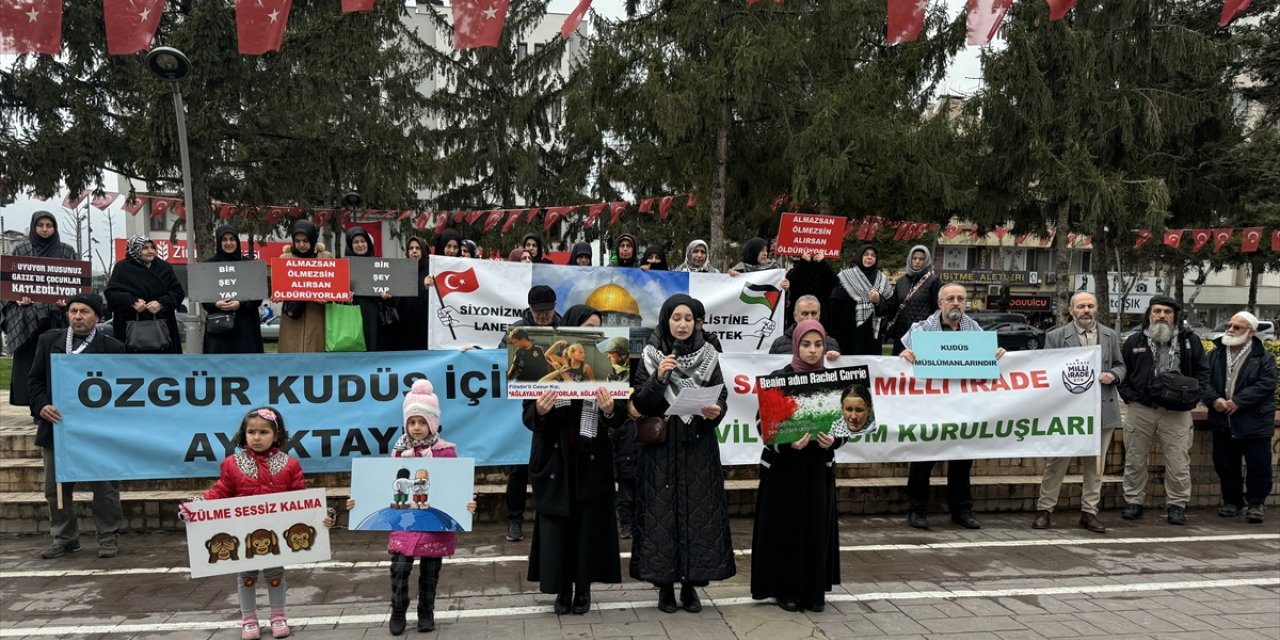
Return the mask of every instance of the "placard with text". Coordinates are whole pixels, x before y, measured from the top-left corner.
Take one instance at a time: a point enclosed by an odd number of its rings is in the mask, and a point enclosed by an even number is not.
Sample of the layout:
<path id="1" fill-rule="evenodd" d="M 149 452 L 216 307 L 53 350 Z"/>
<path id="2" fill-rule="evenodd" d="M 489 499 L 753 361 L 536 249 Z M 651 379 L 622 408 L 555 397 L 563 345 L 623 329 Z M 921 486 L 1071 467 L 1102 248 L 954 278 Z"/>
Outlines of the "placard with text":
<path id="1" fill-rule="evenodd" d="M 315 302 L 350 302 L 352 298 L 349 263 L 347 259 L 317 258 L 276 258 L 271 261 L 271 299 L 280 302 L 298 301 Z"/>
<path id="2" fill-rule="evenodd" d="M 800 256 L 821 251 L 826 258 L 839 258 L 847 219 L 843 217 L 800 213 L 782 213 L 776 246 L 777 255 Z"/>
<path id="3" fill-rule="evenodd" d="M 409 259 L 371 258 L 355 258 L 349 259 L 351 289 L 354 295 L 377 297 L 385 293 L 394 297 L 409 297 L 417 295 L 417 261 Z"/>
<path id="4" fill-rule="evenodd" d="M 813 435 L 830 433 L 833 423 L 842 420 L 841 394 L 853 384 L 870 385 L 868 366 L 855 366 L 806 372 L 795 372 L 757 377 L 756 392 L 759 399 L 759 408 L 761 437 L 766 445 L 789 444 L 798 441 L 806 434 Z"/>
<path id="5" fill-rule="evenodd" d="M 280 566 L 326 561 L 331 558 L 329 532 L 323 522 L 327 514 L 325 492 L 322 488 L 306 490 L 213 500 L 198 500 L 184 503 L 189 560 L 192 578 L 228 574 Z"/>
<path id="6" fill-rule="evenodd" d="M 0 300 L 20 300 L 27 297 L 34 302 L 53 303 L 71 296 L 91 290 L 91 262 L 48 258 L 4 255 L 0 257 Z"/>
<path id="7" fill-rule="evenodd" d="M 189 298 L 195 303 L 210 303 L 222 300 L 232 300 L 245 301 L 266 299 L 268 294 L 268 271 L 266 263 L 259 261 L 231 261 L 227 262 L 216 262 L 196 263 L 188 266 L 189 288 Z"/>

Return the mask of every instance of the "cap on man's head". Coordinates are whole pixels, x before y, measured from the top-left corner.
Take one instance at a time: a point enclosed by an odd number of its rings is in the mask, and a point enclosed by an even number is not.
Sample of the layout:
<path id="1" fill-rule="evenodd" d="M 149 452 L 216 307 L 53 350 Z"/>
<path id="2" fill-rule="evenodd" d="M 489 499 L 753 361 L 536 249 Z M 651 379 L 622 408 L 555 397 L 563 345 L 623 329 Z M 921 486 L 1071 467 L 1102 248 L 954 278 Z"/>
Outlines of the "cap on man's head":
<path id="1" fill-rule="evenodd" d="M 1164 295 L 1156 295 L 1149 300 L 1148 313 L 1151 307 L 1156 305 L 1165 306 L 1173 309 L 1175 313 L 1181 312 L 1181 306 L 1174 298 Z"/>
<path id="2" fill-rule="evenodd" d="M 619 336 L 610 339 L 607 344 L 605 349 L 606 353 L 614 353 L 626 355 L 630 355 L 630 343 L 626 338 Z"/>
<path id="3" fill-rule="evenodd" d="M 529 290 L 528 297 L 528 302 L 529 308 L 533 311 L 545 311 L 554 309 L 556 304 L 556 295 L 554 290 L 550 287 L 546 285 L 535 285 Z"/>
<path id="4" fill-rule="evenodd" d="M 521 328 L 517 328 L 512 330 L 510 337 L 511 341 L 520 340 L 529 340 L 530 338 L 528 332 Z"/>
<path id="5" fill-rule="evenodd" d="M 102 299 L 96 294 L 90 293 L 84 293 L 71 296 L 67 300 L 67 308 L 69 309 L 72 304 L 78 303 L 83 304 L 91 308 L 99 319 L 103 318 L 104 312 Z"/>

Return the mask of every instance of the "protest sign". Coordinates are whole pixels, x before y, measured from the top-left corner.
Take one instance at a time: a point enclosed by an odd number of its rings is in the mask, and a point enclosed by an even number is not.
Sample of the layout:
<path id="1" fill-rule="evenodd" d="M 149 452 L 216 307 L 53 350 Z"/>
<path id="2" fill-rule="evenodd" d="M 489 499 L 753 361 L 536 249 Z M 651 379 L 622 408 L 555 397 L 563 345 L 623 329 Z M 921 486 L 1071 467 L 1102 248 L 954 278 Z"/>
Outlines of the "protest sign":
<path id="1" fill-rule="evenodd" d="M 475 460 L 470 458 L 402 457 L 397 458 L 360 458 L 352 461 L 351 495 L 355 503 L 349 514 L 350 529 L 357 530 L 416 531 L 471 531 L 472 515 L 466 508 L 473 497 Z"/>
<path id="2" fill-rule="evenodd" d="M 35 302 L 54 303 L 80 293 L 91 291 L 91 262 L 48 258 L 0 255 L 0 300 L 20 300 L 25 297 Z"/>
<path id="3" fill-rule="evenodd" d="M 225 300 L 247 301 L 252 300 L 265 300 L 268 295 L 268 271 L 266 263 L 259 261 L 231 261 L 227 262 L 204 262 L 188 265 L 189 289 L 189 297 L 192 302 L 209 303 Z"/>
<path id="4" fill-rule="evenodd" d="M 912 333 L 911 346 L 916 358 L 913 374 L 916 378 L 929 379 L 993 379 L 999 376 L 1000 369 L 996 357 L 998 346 L 996 332 L 968 331 L 917 331 Z"/>
<path id="5" fill-rule="evenodd" d="M 507 394 L 511 399 L 536 399 L 548 390 L 556 390 L 562 399 L 592 399 L 600 387 L 606 388 L 611 397 L 626 399 L 629 395 L 629 354 L 613 358 L 619 361 L 616 367 L 607 352 L 612 341 L 621 340 L 627 343 L 627 330 L 617 327 L 586 328 L 521 326 L 510 329 L 508 335 Z"/>
<path id="6" fill-rule="evenodd" d="M 841 393 L 853 384 L 870 385 L 867 366 L 858 366 L 760 376 L 756 380 L 762 438 L 765 444 L 788 444 L 798 441 L 806 434 L 813 436 L 829 433 L 833 423 L 842 419 Z"/>
<path id="7" fill-rule="evenodd" d="M 775 250 L 779 256 L 800 256 L 816 252 L 821 253 L 827 258 L 839 258 L 847 221 L 845 217 L 798 213 L 782 213 Z"/>
<path id="8" fill-rule="evenodd" d="M 276 258 L 271 260 L 271 270 L 272 300 L 280 302 L 296 301 L 319 302 L 350 302 L 352 298 L 350 283 L 349 261 L 345 259 L 303 258 Z"/>
<path id="9" fill-rule="evenodd" d="M 372 258 L 355 258 L 349 260 L 351 290 L 354 295 L 378 297 L 385 293 L 395 297 L 408 297 L 417 295 L 417 261 L 408 259 Z"/>
<path id="10" fill-rule="evenodd" d="M 307 490 L 214 500 L 199 500 L 185 503 L 187 540 L 190 570 L 193 578 L 221 575 L 281 566 L 325 561 L 331 558 L 329 532 L 322 521 L 328 516 L 324 489 Z"/>

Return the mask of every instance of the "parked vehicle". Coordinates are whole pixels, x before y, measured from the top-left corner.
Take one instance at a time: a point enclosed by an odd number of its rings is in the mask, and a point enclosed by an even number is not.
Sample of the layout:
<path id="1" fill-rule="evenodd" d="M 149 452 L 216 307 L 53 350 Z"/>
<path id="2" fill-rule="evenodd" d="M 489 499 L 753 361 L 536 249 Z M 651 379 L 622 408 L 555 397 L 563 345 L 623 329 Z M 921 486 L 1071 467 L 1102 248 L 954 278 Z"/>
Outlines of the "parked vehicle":
<path id="1" fill-rule="evenodd" d="M 260 323 L 260 328 L 263 342 L 278 342 L 280 330 L 280 316 L 274 316 Z"/>
<path id="2" fill-rule="evenodd" d="M 1256 337 L 1263 341 L 1274 340 L 1276 339 L 1275 323 L 1273 321 L 1259 320 Z M 1223 336 L 1226 331 L 1228 323 L 1223 323 L 1212 330 L 1202 335 L 1203 339 L 1211 341 Z"/>
<path id="3" fill-rule="evenodd" d="M 998 345 L 1007 351 L 1024 350 L 1033 350 L 1041 348 L 1045 342 L 1045 331 L 1024 322 L 1003 322 L 984 327 L 984 330 L 996 332 Z"/>
<path id="4" fill-rule="evenodd" d="M 985 328 L 989 325 L 994 325 L 1000 323 L 1028 323 L 1028 319 L 1026 315 L 1021 313 L 997 312 L 987 311 L 981 311 L 966 314 L 973 320 Z"/>

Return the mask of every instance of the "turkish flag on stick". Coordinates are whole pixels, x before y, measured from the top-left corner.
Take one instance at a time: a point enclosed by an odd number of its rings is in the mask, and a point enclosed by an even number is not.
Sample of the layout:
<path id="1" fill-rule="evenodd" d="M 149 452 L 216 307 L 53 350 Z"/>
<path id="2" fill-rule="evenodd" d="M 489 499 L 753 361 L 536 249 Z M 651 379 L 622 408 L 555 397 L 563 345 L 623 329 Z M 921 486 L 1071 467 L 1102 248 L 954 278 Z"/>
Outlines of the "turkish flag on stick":
<path id="1" fill-rule="evenodd" d="M 1224 4 L 1219 23 L 1219 27 L 1224 27 L 1231 23 L 1236 15 L 1249 7 L 1251 0 L 1224 0 Z"/>
<path id="2" fill-rule="evenodd" d="M 436 276 L 435 281 L 439 297 L 442 298 L 452 293 L 457 292 L 469 293 L 478 290 L 478 280 L 474 268 L 462 272 L 442 271 Z"/>
<path id="3" fill-rule="evenodd" d="M 374 10 L 375 0 L 342 0 L 341 4 L 343 13 L 362 12 L 369 12 Z"/>
<path id="4" fill-rule="evenodd" d="M 0 5 L 0 54 L 42 53 L 52 55 L 60 53 L 63 0 L 4 0 Z"/>
<path id="5" fill-rule="evenodd" d="M 577 7 L 569 15 L 562 26 L 560 33 L 562 38 L 566 40 L 575 32 L 577 31 L 588 10 L 592 0 L 579 0 Z"/>
<path id="6" fill-rule="evenodd" d="M 1212 236 L 1209 229 L 1196 229 L 1192 231 L 1193 245 L 1193 252 L 1199 252 L 1208 242 Z"/>
<path id="7" fill-rule="evenodd" d="M 150 49 L 163 12 L 164 0 L 104 0 L 103 7 L 108 53 L 112 55 L 126 55 Z"/>
<path id="8" fill-rule="evenodd" d="M 1076 0 L 1048 0 L 1048 4 L 1050 9 L 1050 21 L 1056 21 L 1062 19 L 1068 11 L 1074 7 Z"/>
<path id="9" fill-rule="evenodd" d="M 1228 229 L 1221 228 L 1212 230 L 1214 242 L 1214 252 L 1217 253 L 1229 242 L 1234 234 L 1234 229 Z"/>
<path id="10" fill-rule="evenodd" d="M 888 0 L 887 37 L 887 44 L 892 45 L 913 41 L 918 38 L 923 24 L 925 4 L 924 0 Z"/>
<path id="11" fill-rule="evenodd" d="M 1179 248 L 1184 229 L 1179 229 L 1177 230 L 1167 230 L 1164 234 L 1164 243 L 1165 245 L 1175 249 Z"/>
<path id="12" fill-rule="evenodd" d="M 508 9 L 509 0 L 455 0 L 452 5 L 454 36 L 454 49 L 466 49 L 480 47 L 494 47 L 498 46 Z"/>
<path id="13" fill-rule="evenodd" d="M 1259 247 L 1261 241 L 1262 231 L 1262 227 L 1250 227 L 1242 230 L 1242 244 L 1241 248 L 1242 252 L 1247 253 L 1255 252 Z"/>
<path id="14" fill-rule="evenodd" d="M 239 52 L 246 55 L 261 55 L 271 51 L 279 51 L 282 45 L 287 21 L 291 7 L 291 0 L 236 0 L 236 17 Z"/>
<path id="15" fill-rule="evenodd" d="M 989 46 L 1012 3 L 1012 0 L 968 0 L 967 29 L 967 45 Z"/>

